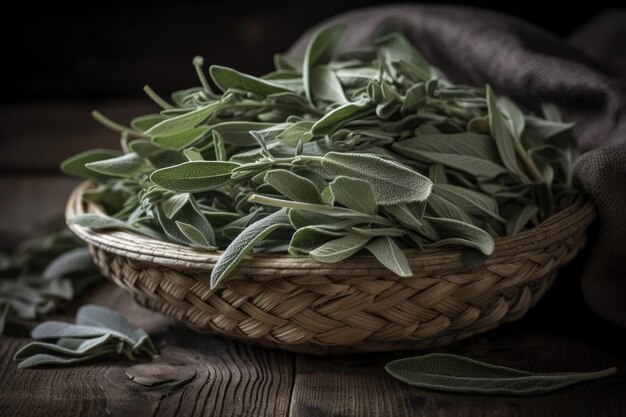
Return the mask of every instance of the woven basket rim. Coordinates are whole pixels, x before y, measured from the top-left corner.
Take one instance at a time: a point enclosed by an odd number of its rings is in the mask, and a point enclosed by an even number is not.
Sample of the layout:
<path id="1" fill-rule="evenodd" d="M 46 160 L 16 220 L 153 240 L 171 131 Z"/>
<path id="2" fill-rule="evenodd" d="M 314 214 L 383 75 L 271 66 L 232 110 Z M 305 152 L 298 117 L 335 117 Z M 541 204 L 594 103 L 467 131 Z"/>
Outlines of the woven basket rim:
<path id="1" fill-rule="evenodd" d="M 109 252 L 142 262 L 151 263 L 180 270 L 212 270 L 223 251 L 207 252 L 178 244 L 159 240 L 128 231 L 110 231 L 94 230 L 70 223 L 69 227 L 78 237 L 92 245 Z M 246 256 L 236 269 L 237 275 L 243 274 L 258 279 L 265 279 L 296 274 L 354 276 L 366 274 L 386 275 L 393 274 L 378 262 L 373 255 L 356 255 L 337 263 L 329 264 L 321 263 L 305 256 L 296 257 L 288 254 L 278 253 L 254 253 Z M 525 256 L 525 252 L 548 246 L 561 239 L 564 235 L 576 233 L 580 222 L 590 223 L 595 215 L 594 203 L 589 199 L 581 196 L 570 206 L 560 211 L 533 228 L 514 235 L 495 239 L 495 251 L 482 265 L 491 265 L 514 261 Z M 411 269 L 433 273 L 444 273 L 457 270 L 464 270 L 461 251 L 453 248 L 424 249 L 404 249 Z M 82 197 L 85 191 L 96 186 L 92 181 L 85 181 L 75 188 L 69 197 L 65 212 L 66 221 L 81 213 L 103 213 L 103 209 L 97 205 L 83 202 Z"/>

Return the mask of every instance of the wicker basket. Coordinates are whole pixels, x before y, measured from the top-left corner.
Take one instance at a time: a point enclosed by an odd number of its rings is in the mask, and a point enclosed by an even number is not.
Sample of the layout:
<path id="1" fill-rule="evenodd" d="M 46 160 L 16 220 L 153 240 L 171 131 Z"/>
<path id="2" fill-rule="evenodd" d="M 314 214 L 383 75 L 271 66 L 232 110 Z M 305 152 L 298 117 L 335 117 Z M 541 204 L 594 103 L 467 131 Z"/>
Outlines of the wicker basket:
<path id="1" fill-rule="evenodd" d="M 448 249 L 421 251 L 407 250 L 406 254 L 414 274 L 414 278 L 399 278 L 380 265 L 373 256 L 356 256 L 337 264 L 323 264 L 306 257 L 294 257 L 277 254 L 255 254 L 246 258 L 223 286 L 213 291 L 210 287 L 210 273 L 219 255 L 122 231 L 103 232 L 72 225 L 72 230 L 89 245 L 95 261 L 104 275 L 131 293 L 137 302 L 180 321 L 196 331 L 222 334 L 245 342 L 315 354 L 418 349 L 443 345 L 492 329 L 501 323 L 517 320 L 538 301 L 554 280 L 557 270 L 573 258 L 586 243 L 585 230 L 594 218 L 595 211 L 591 202 L 580 199 L 570 207 L 553 216 L 531 230 L 496 240 L 495 252 L 486 262 L 471 270 L 463 270 L 460 252 Z M 84 183 L 71 194 L 66 211 L 67 219 L 79 213 L 102 211 L 99 207 L 82 203 L 82 193 L 92 185 Z"/>

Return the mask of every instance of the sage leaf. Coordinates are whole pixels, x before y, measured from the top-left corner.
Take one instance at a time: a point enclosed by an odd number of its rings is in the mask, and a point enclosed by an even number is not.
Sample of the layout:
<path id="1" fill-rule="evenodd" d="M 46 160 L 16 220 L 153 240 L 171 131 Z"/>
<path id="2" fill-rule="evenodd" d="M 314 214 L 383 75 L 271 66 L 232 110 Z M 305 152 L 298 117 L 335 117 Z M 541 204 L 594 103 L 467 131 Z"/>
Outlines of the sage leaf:
<path id="1" fill-rule="evenodd" d="M 467 394 L 504 395 L 536 395 L 551 392 L 580 382 L 594 380 L 606 377 L 616 373 L 617 369 L 613 367 L 601 371 L 589 372 L 541 373 L 525 371 L 491 364 L 452 354 L 435 353 L 392 361 L 385 366 L 386 371 L 397 379 L 410 385 L 433 390 Z"/>
<path id="2" fill-rule="evenodd" d="M 282 209 L 250 225 L 237 236 L 223 253 L 213 269 L 211 276 L 211 288 L 216 288 L 235 268 L 241 261 L 248 252 L 249 252 L 275 230 L 282 226 L 290 226 L 288 217 L 285 209 Z"/>
<path id="3" fill-rule="evenodd" d="M 491 217 L 500 221 L 505 222 L 500 216 L 498 206 L 494 198 L 482 193 L 476 191 L 453 185 L 447 184 L 439 184 L 434 187 L 434 192 L 449 201 L 452 202 L 467 213 L 478 215 L 485 215 Z"/>
<path id="4" fill-rule="evenodd" d="M 343 125 L 356 118 L 363 116 L 372 110 L 372 108 L 368 100 L 360 100 L 360 101 L 348 103 L 336 108 L 328 113 L 315 123 L 311 129 L 311 132 L 315 135 L 329 135 Z"/>
<path id="5" fill-rule="evenodd" d="M 210 244 L 207 239 L 203 234 L 203 233 L 193 226 L 187 223 L 184 223 L 179 221 L 175 221 L 175 223 L 178 227 L 180 231 L 184 234 L 186 238 L 196 246 L 201 248 L 214 249 L 215 247 Z"/>
<path id="6" fill-rule="evenodd" d="M 535 214 L 538 212 L 538 207 L 532 204 L 530 205 L 525 205 L 513 216 L 510 219 L 507 223 L 506 226 L 507 235 L 513 235 L 518 233 L 524 229 L 524 228 Z"/>
<path id="7" fill-rule="evenodd" d="M 186 130 L 171 135 L 167 136 L 154 136 L 152 139 L 153 142 L 164 148 L 176 150 L 181 150 L 197 142 L 205 136 L 209 130 L 209 126 L 200 126 Z"/>
<path id="8" fill-rule="evenodd" d="M 265 174 L 264 181 L 271 185 L 283 195 L 292 200 L 315 204 L 324 204 L 320 193 L 314 183 L 307 179 L 299 176 L 290 171 L 284 170 L 270 170 Z"/>
<path id="9" fill-rule="evenodd" d="M 425 219 L 429 220 L 442 238 L 442 241 L 431 244 L 435 247 L 442 245 L 444 240 L 446 244 L 458 244 L 475 249 L 486 255 L 490 255 L 494 252 L 495 244 L 493 238 L 485 231 L 475 226 L 458 220 L 441 218 L 436 218 L 425 215 Z"/>
<path id="10" fill-rule="evenodd" d="M 64 173 L 90 179 L 99 182 L 105 181 L 112 176 L 105 174 L 90 169 L 86 167 L 86 164 L 99 161 L 115 158 L 120 156 L 121 152 L 112 150 L 100 149 L 87 150 L 89 151 L 82 152 L 67 159 L 61 163 L 61 169 Z"/>
<path id="11" fill-rule="evenodd" d="M 217 161 L 190 161 L 174 166 L 160 169 L 155 171 L 151 174 L 150 179 L 153 183 L 171 191 L 182 192 L 196 192 L 216 189 L 229 182 L 231 170 L 241 165 L 233 162 Z"/>
<path id="12" fill-rule="evenodd" d="M 164 201 L 161 206 L 166 217 L 171 219 L 190 199 L 190 194 L 186 193 L 178 194 L 171 197 Z"/>
<path id="13" fill-rule="evenodd" d="M 194 128 L 203 122 L 213 114 L 223 109 L 229 105 L 228 103 L 221 101 L 216 101 L 196 109 L 188 112 L 181 115 L 169 118 L 153 126 L 145 132 L 147 134 L 151 136 L 171 136 L 180 132 L 186 131 Z"/>
<path id="14" fill-rule="evenodd" d="M 272 82 L 248 75 L 227 67 L 216 65 L 212 65 L 209 70 L 211 76 L 216 85 L 224 92 L 230 89 L 238 89 L 260 95 L 265 96 L 272 94 L 284 92 L 291 92 L 292 90 Z"/>
<path id="15" fill-rule="evenodd" d="M 90 267 L 94 265 L 92 257 L 87 247 L 80 247 L 66 252 L 53 259 L 42 272 L 42 276 L 44 280 L 54 280 L 68 275 L 73 273 L 82 272 L 90 269 Z M 73 294 L 71 294 L 66 298 L 71 299 Z"/>
<path id="16" fill-rule="evenodd" d="M 133 118 L 130 123 L 131 127 L 132 128 L 137 131 L 144 132 L 148 130 L 155 125 L 166 119 L 163 115 L 157 114 L 149 114 L 147 115 L 141 116 Z"/>
<path id="17" fill-rule="evenodd" d="M 346 221 L 341 221 L 343 227 L 335 228 L 325 225 L 307 226 L 299 228 L 292 236 L 288 250 L 291 255 L 308 255 L 312 251 L 318 248 L 332 240 L 346 236 L 347 232 L 344 230 Z"/>
<path id="18" fill-rule="evenodd" d="M 505 167 L 513 173 L 520 176 L 522 179 L 526 177 L 518 163 L 515 148 L 514 140 L 516 140 L 509 132 L 506 126 L 506 122 L 501 113 L 497 105 L 496 99 L 489 85 L 486 90 L 490 124 L 492 137 L 494 138 L 501 159 Z"/>
<path id="19" fill-rule="evenodd" d="M 424 201 L 429 196 L 433 183 L 426 177 L 399 163 L 368 154 L 362 154 L 330 152 L 324 156 L 321 163 L 325 172 L 333 177 L 344 176 L 366 180 L 371 186 L 378 204 L 383 205 L 391 205 L 406 202 Z"/>
<path id="20" fill-rule="evenodd" d="M 329 184 L 329 188 L 333 195 L 335 201 L 353 210 L 368 214 L 375 215 L 377 212 L 377 205 L 374 193 L 368 182 L 360 179 L 343 176 L 338 176 Z"/>
<path id="21" fill-rule="evenodd" d="M 145 172 L 150 169 L 150 165 L 146 163 L 145 159 L 134 153 L 130 153 L 124 155 L 112 158 L 86 163 L 85 167 L 92 171 L 113 177 L 133 177 Z"/>
<path id="22" fill-rule="evenodd" d="M 309 121 L 300 121 L 295 123 L 286 129 L 278 135 L 277 135 L 276 139 L 283 141 L 291 146 L 297 146 L 299 142 L 307 142 L 313 138 L 314 136 L 310 131 L 314 123 Z"/>
<path id="23" fill-rule="evenodd" d="M 329 63 L 334 56 L 340 46 L 340 42 L 344 35 L 347 26 L 341 24 L 337 24 L 320 28 L 312 37 L 307 47 L 302 66 L 302 75 L 305 95 L 308 101 L 312 103 L 311 74 L 312 69 L 317 66 Z"/>
<path id="24" fill-rule="evenodd" d="M 321 65 L 311 69 L 309 81 L 310 82 L 311 96 L 320 99 L 333 103 L 344 103 L 348 101 L 345 95 L 342 87 L 334 72 L 327 66 Z"/>
<path id="25" fill-rule="evenodd" d="M 120 220 L 111 217 L 98 214 L 88 213 L 83 214 L 80 214 L 73 217 L 68 221 L 68 224 L 81 226 L 96 230 L 119 229 L 138 233 L 157 239 L 161 239 L 163 235 L 147 227 L 143 227 L 136 225 L 132 225 Z"/>
<path id="26" fill-rule="evenodd" d="M 309 254 L 312 258 L 320 262 L 327 263 L 335 263 L 343 260 L 351 256 L 360 250 L 365 247 L 365 246 L 370 239 L 370 236 L 348 235 L 330 241 L 313 250 Z"/>
<path id="27" fill-rule="evenodd" d="M 260 131 L 275 125 L 271 123 L 255 122 L 241 121 L 229 121 L 215 124 L 210 127 L 214 130 L 218 132 L 224 143 L 242 147 L 249 147 L 256 146 L 257 142 L 250 134 L 251 131 Z"/>
<path id="28" fill-rule="evenodd" d="M 411 277 L 413 274 L 409 266 L 405 255 L 391 237 L 381 237 L 366 245 L 366 249 L 372 253 L 380 263 L 401 277 Z"/>

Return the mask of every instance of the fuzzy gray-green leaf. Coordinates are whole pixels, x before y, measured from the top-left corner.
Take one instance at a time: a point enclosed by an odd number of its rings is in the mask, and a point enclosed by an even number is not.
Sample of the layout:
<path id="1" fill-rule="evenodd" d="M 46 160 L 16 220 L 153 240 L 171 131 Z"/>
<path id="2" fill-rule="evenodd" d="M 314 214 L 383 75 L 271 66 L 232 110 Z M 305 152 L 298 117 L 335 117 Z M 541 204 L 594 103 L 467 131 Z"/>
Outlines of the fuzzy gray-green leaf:
<path id="1" fill-rule="evenodd" d="M 240 165 L 236 163 L 221 161 L 192 161 L 169 167 L 152 172 L 150 179 L 153 183 L 171 191 L 184 192 L 195 192 L 211 190 L 222 186 L 230 181 L 230 174 L 233 169 Z"/>
<path id="2" fill-rule="evenodd" d="M 502 395 L 535 395 L 551 392 L 577 383 L 606 377 L 617 372 L 616 367 L 594 372 L 535 373 L 491 364 L 452 354 L 435 353 L 392 361 L 385 366 L 386 371 L 396 378 L 408 384 L 422 388 L 456 393 L 471 394 Z"/>

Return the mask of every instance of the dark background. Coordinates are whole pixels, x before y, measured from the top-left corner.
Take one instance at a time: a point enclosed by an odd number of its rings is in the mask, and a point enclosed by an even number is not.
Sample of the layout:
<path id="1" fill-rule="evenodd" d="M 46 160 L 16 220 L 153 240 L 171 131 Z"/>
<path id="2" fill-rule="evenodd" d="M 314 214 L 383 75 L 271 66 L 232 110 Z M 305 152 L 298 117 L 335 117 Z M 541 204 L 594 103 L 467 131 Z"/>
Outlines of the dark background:
<path id="1" fill-rule="evenodd" d="M 271 70 L 273 53 L 285 51 L 308 28 L 339 13 L 358 8 L 386 4 L 392 2 L 319 0 L 312 2 L 286 1 L 267 1 L 247 2 L 230 0 L 179 5 L 129 2 L 123 4 L 90 2 L 68 7 L 55 3 L 53 8 L 24 2 L 13 9 L 0 11 L 0 34 L 2 41 L 2 76 L 0 82 L 0 248 L 11 248 L 24 239 L 63 226 L 63 205 L 77 181 L 59 173 L 59 163 L 70 156 L 91 148 L 119 148 L 119 135 L 102 127 L 89 116 L 95 108 L 119 123 L 128 123 L 133 116 L 155 112 L 159 110 L 141 91 L 146 82 L 165 98 L 173 91 L 199 85 L 191 62 L 194 55 L 204 55 L 207 66 L 214 63 L 230 66 L 249 73 L 260 74 Z M 603 17 L 626 16 L 610 9 L 621 4 L 596 1 L 558 7 L 527 2 L 468 1 L 455 4 L 486 8 L 514 15 L 535 24 L 584 48 L 590 54 L 607 55 L 607 49 L 613 51 L 624 39 L 608 32 L 601 42 L 583 46 L 587 28 L 603 31 Z M 603 66 L 626 69 L 626 53 L 614 54 L 615 58 Z"/>
<path id="2" fill-rule="evenodd" d="M 4 43 L 4 74 L 0 103 L 4 104 L 52 98 L 88 99 L 125 96 L 140 97 L 143 84 L 148 83 L 163 94 L 197 84 L 191 61 L 195 54 L 204 55 L 207 64 L 214 63 L 235 67 L 245 72 L 262 73 L 271 70 L 273 53 L 285 50 L 307 28 L 324 19 L 348 10 L 392 2 L 319 0 L 312 2 L 286 1 L 265 1 L 247 2 L 231 0 L 192 5 L 174 6 L 154 3 L 142 5 L 132 4 L 112 6 L 89 2 L 85 6 L 64 9 L 60 7 L 46 8 L 30 7 L 15 11 L 2 13 L 0 30 Z M 609 2 L 558 3 L 467 1 L 452 3 L 492 9 L 517 16 L 562 36 L 569 35 L 595 15 L 618 4 Z"/>

